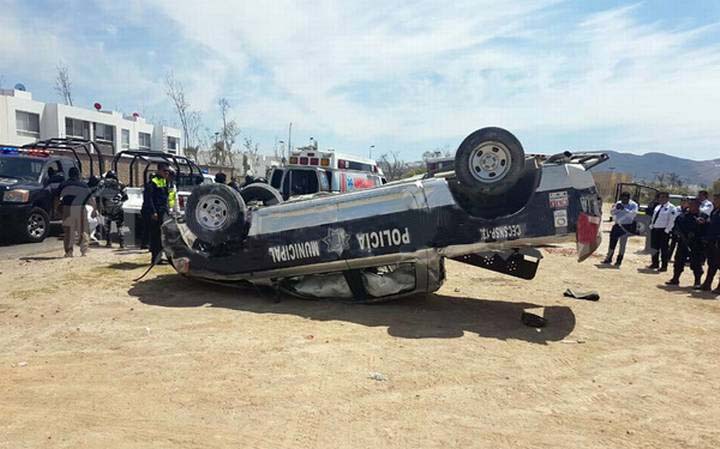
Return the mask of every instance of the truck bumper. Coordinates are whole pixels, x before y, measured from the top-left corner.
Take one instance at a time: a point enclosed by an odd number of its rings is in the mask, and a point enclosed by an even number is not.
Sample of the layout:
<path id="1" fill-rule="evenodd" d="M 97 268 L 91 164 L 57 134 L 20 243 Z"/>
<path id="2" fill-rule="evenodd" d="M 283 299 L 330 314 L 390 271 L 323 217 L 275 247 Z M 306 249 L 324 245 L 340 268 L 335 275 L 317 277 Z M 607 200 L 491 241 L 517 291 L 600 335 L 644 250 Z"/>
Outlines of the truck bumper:
<path id="1" fill-rule="evenodd" d="M 577 238 L 577 247 L 578 261 L 581 262 L 589 257 L 597 250 L 601 243 L 601 224 L 602 220 L 601 216 L 594 216 L 583 212 L 579 215 L 576 234 Z"/>
<path id="2" fill-rule="evenodd" d="M 32 204 L 27 203 L 17 204 L 4 203 L 0 205 L 0 229 L 16 229 L 24 224 L 25 220 L 32 208 Z"/>

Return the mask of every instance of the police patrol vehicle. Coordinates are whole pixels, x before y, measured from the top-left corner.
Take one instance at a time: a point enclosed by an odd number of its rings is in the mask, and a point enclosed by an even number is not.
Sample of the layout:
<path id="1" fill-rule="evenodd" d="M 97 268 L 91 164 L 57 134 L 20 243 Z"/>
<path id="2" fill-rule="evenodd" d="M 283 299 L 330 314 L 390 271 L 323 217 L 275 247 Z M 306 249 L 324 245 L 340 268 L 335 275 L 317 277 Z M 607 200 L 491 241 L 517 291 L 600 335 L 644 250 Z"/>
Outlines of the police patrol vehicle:
<path id="1" fill-rule="evenodd" d="M 41 242 L 49 235 L 51 221 L 61 220 L 61 210 L 59 206 L 60 184 L 69 178 L 70 168 L 77 168 L 83 174 L 83 164 L 77 153 L 86 155 L 86 171 L 91 177 L 101 173 L 104 169 L 102 155 L 95 142 L 80 139 L 64 138 L 55 138 L 36 142 L 21 147 L 11 146 L 0 146 L 0 228 L 5 236 L 27 242 Z"/>
<path id="2" fill-rule="evenodd" d="M 452 170 L 419 178 L 399 181 L 367 189 L 292 201 L 254 202 L 250 191 L 236 191 L 224 185 L 200 185 L 189 196 L 185 215 L 163 222 L 163 247 L 175 269 L 186 276 L 216 283 L 249 283 L 267 285 L 305 298 L 345 298 L 360 302 L 375 302 L 417 293 L 437 291 L 445 279 L 444 259 L 448 258 L 525 279 L 533 279 L 542 256 L 535 246 L 563 242 L 576 242 L 579 262 L 588 258 L 600 245 L 601 202 L 589 169 L 608 159 L 603 153 L 560 154 L 552 156 L 526 156 L 520 142 L 509 132 L 500 128 L 483 128 L 469 135 L 458 147 Z M 337 165 L 332 165 L 331 153 L 299 154 L 296 163 L 282 173 L 282 180 L 305 167 L 319 183 L 324 175 L 328 188 L 342 189 L 341 178 L 350 174 L 342 158 L 335 155 Z"/>

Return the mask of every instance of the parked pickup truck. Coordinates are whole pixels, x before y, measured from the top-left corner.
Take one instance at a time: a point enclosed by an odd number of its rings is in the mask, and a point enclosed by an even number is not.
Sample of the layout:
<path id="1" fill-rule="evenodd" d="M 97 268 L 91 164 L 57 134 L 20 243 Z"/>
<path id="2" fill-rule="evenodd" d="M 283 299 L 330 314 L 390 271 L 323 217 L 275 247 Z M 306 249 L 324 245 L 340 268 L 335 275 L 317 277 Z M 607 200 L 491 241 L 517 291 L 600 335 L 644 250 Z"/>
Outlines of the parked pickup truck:
<path id="1" fill-rule="evenodd" d="M 0 146 L 0 228 L 14 239 L 29 242 L 41 242 L 49 235 L 51 221 L 62 219 L 59 206 L 60 184 L 67 179 L 71 168 L 77 168 L 83 173 L 83 165 L 77 153 L 84 153 L 88 162 L 87 171 L 91 177 L 103 170 L 103 160 L 94 142 L 78 139 L 62 139 L 58 138 L 36 142 L 22 147 Z"/>
<path id="2" fill-rule="evenodd" d="M 535 246 L 572 241 L 576 242 L 579 262 L 588 257 L 600 245 L 601 202 L 589 169 L 609 158 L 603 153 L 563 154 L 552 156 L 526 156 L 520 142 L 509 132 L 500 128 L 483 128 L 469 135 L 458 148 L 452 170 L 359 191 L 264 205 L 223 185 L 199 185 L 188 198 L 185 216 L 168 219 L 163 224 L 163 248 L 177 271 L 185 276 L 217 283 L 250 283 L 267 285 L 304 298 L 345 298 L 360 302 L 375 302 L 438 289 L 445 279 L 444 259 L 448 258 L 525 279 L 533 279 L 542 256 Z"/>
<path id="3" fill-rule="evenodd" d="M 186 201 L 194 187 L 207 181 L 201 170 L 192 160 L 183 156 L 157 151 L 135 150 L 125 150 L 117 153 L 113 158 L 111 164 L 112 170 L 119 174 L 120 178 L 123 182 L 127 181 L 127 187 L 126 191 L 128 198 L 123 204 L 123 209 L 125 216 L 124 222 L 131 237 L 130 242 L 136 242 L 140 240 L 143 232 L 143 221 L 141 217 L 141 211 L 143 203 L 143 193 L 144 185 L 149 181 L 150 177 L 154 172 L 158 163 L 165 162 L 176 170 L 175 185 L 177 196 L 176 213 L 182 214 L 184 210 Z"/>

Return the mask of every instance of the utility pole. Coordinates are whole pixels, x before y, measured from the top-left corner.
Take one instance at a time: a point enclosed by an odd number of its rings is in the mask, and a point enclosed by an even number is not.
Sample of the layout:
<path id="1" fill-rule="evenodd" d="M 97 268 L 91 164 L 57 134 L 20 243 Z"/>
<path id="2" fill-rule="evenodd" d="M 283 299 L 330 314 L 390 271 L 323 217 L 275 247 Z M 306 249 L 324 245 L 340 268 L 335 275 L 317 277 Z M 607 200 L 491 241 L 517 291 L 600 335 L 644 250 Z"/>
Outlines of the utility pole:
<path id="1" fill-rule="evenodd" d="M 369 148 L 369 159 L 372 159 L 372 151 L 375 147 L 375 145 L 371 145 Z"/>

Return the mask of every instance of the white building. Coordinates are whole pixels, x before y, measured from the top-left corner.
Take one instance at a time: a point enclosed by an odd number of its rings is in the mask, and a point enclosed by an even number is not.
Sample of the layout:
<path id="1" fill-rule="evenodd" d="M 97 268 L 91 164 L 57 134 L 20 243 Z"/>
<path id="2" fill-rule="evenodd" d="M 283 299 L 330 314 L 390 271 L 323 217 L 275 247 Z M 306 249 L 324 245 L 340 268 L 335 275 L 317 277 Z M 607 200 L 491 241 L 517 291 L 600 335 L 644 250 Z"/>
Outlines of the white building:
<path id="1" fill-rule="evenodd" d="M 181 130 L 164 126 L 150 124 L 137 115 L 125 116 L 115 111 L 100 111 L 52 103 L 45 103 L 33 100 L 30 92 L 14 90 L 0 90 L 0 145 L 22 145 L 40 140 L 58 137 L 72 137 L 88 139 L 107 145 L 111 143 L 116 152 L 125 149 L 138 149 L 158 151 L 166 151 L 177 154 L 181 152 Z"/>

